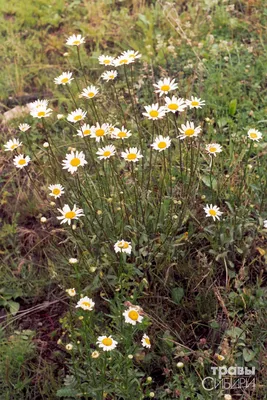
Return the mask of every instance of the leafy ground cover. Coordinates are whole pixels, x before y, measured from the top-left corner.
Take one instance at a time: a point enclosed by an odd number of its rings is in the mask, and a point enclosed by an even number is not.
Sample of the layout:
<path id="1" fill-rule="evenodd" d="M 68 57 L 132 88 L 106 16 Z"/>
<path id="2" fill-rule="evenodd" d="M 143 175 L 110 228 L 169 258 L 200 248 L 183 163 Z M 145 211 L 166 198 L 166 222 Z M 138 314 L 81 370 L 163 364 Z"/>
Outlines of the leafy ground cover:
<path id="1" fill-rule="evenodd" d="M 21 170 L 13 165 L 14 151 L 1 153 L 1 321 L 1 399 L 22 399 L 62 398 L 109 399 L 205 399 L 224 398 L 265 399 L 266 353 L 266 204 L 266 18 L 267 8 L 263 1 L 237 2 L 202 1 L 181 3 L 173 2 L 37 1 L 24 8 L 14 0 L 1 5 L 2 52 L 6 58 L 1 67 L 2 144 L 16 137 L 24 144 L 14 152 L 30 155 L 31 163 Z M 211 367 L 224 365 L 256 368 L 255 388 L 226 390 L 218 388 L 210 392 L 203 388 L 202 380 L 211 374 Z M 182 113 L 167 112 L 162 119 L 151 120 L 144 115 L 145 107 L 154 103 L 165 104 L 164 95 L 155 94 L 153 84 L 166 77 L 174 78 L 179 87 L 167 94 L 189 100 L 193 95 L 206 101 L 202 108 L 186 107 Z M 90 126 L 106 123 L 132 133 L 124 141 L 108 136 L 102 141 L 76 135 L 82 124 L 66 119 L 77 107 L 87 112 L 85 122 Z M 98 56 L 106 54 L 116 57 L 129 48 L 143 55 L 132 64 L 117 67 L 118 77 L 106 83 L 100 76 L 107 68 L 99 63 Z M 3 113 L 15 107 L 43 98 L 48 99 L 53 115 L 39 119 L 20 109 L 14 119 Z M 68 226 L 57 220 L 65 204 L 78 206 L 86 214 Z M 75 158 L 86 159 L 87 163 L 72 174 L 62 168 L 62 160 L 76 148 L 79 153 Z M 196 136 L 180 139 L 182 125 L 189 121 L 202 130 Z M 105 352 L 98 342 L 103 335 L 111 336 L 118 343 L 113 351 Z M 103 161 L 96 156 L 99 147 L 114 145 L 117 154 Z M 66 40 L 72 33 L 80 33 L 87 40 L 80 47 L 66 46 Z M 135 164 L 120 156 L 131 147 L 136 147 L 142 156 Z M 64 71 L 71 71 L 75 80 L 65 85 L 55 85 L 54 80 Z M 79 93 L 89 85 L 93 85 L 100 90 L 93 99 L 81 98 Z M 60 183 L 66 191 L 58 198 L 49 197 L 49 185 Z M 129 251 L 115 253 L 114 244 L 126 240 Z M 218 220 L 203 209 L 211 204 L 219 208 Z M 206 146 L 214 143 L 223 150 L 214 157 Z M 167 137 L 172 141 L 170 147 L 162 151 L 153 143 L 168 142 Z M 130 310 L 138 314 L 136 326 L 129 322 Z M 19 132 L 19 123 L 27 123 L 32 127 L 25 132 Z M 145 333 L 150 338 L 151 348 L 141 345 Z M 75 306 L 86 297 L 85 309 Z M 75 292 L 65 291 L 75 287 Z"/>

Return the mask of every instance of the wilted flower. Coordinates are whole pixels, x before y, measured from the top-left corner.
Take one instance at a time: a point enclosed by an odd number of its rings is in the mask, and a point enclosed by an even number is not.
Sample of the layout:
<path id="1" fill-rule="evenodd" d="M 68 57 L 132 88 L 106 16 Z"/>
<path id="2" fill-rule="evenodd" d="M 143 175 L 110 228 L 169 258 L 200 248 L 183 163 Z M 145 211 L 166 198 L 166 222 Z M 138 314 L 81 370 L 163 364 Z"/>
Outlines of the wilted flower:
<path id="1" fill-rule="evenodd" d="M 76 295 L 76 291 L 75 288 L 69 288 L 71 289 L 66 289 L 66 292 L 69 296 L 74 297 Z"/>
<path id="2" fill-rule="evenodd" d="M 71 351 L 73 349 L 73 345 L 71 344 L 67 344 L 65 348 L 67 349 L 65 350 Z"/>
<path id="3" fill-rule="evenodd" d="M 70 258 L 69 261 L 70 264 L 74 264 L 78 263 L 78 259 L 76 258 Z"/>

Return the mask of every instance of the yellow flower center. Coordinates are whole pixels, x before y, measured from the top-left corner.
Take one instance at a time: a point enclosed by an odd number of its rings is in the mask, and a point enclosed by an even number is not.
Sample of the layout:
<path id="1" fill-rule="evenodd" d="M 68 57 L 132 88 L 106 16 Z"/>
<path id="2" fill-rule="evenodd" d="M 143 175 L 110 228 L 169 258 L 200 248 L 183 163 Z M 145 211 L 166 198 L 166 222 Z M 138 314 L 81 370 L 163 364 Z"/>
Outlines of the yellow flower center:
<path id="1" fill-rule="evenodd" d="M 129 246 L 130 245 L 126 242 L 121 242 L 118 244 L 118 248 L 119 247 L 123 249 L 127 249 Z"/>
<path id="2" fill-rule="evenodd" d="M 209 214 L 212 216 L 216 216 L 217 214 L 217 213 L 214 209 L 210 209 L 212 210 L 209 210 Z"/>
<path id="3" fill-rule="evenodd" d="M 168 108 L 171 110 L 176 110 L 180 107 L 176 104 L 174 103 L 172 103 L 168 105 Z"/>
<path id="4" fill-rule="evenodd" d="M 67 78 L 64 78 L 60 81 L 63 83 L 67 83 L 69 80 L 69 78 L 65 77 Z"/>
<path id="5" fill-rule="evenodd" d="M 162 87 L 161 85 L 161 90 L 164 91 L 169 91 L 170 90 L 170 86 L 168 85 L 163 85 Z"/>
<path id="6" fill-rule="evenodd" d="M 95 93 L 93 92 L 89 92 L 88 95 L 88 97 L 92 98 L 93 96 L 94 98 Z"/>
<path id="7" fill-rule="evenodd" d="M 214 152 L 216 152 L 217 148 L 215 147 L 211 147 L 210 146 L 209 151 L 213 153 Z"/>
<path id="8" fill-rule="evenodd" d="M 18 162 L 19 165 L 25 165 L 26 164 L 26 160 L 24 159 L 20 159 Z"/>
<path id="9" fill-rule="evenodd" d="M 166 142 L 159 142 L 158 144 L 158 148 L 162 149 L 166 148 L 167 145 Z"/>
<path id="10" fill-rule="evenodd" d="M 105 133 L 104 129 L 97 129 L 95 132 L 96 136 L 98 136 L 99 137 L 104 135 Z"/>
<path id="11" fill-rule="evenodd" d="M 87 307 L 91 307 L 91 303 L 90 303 L 86 301 L 82 302 L 82 305 Z"/>
<path id="12" fill-rule="evenodd" d="M 52 193 L 55 195 L 59 195 L 61 191 L 59 190 L 61 189 L 56 188 L 54 189 L 53 189 Z"/>
<path id="13" fill-rule="evenodd" d="M 121 131 L 116 135 L 120 138 L 125 138 L 127 136 L 126 132 Z"/>
<path id="14" fill-rule="evenodd" d="M 114 341 L 110 338 L 105 338 L 102 340 L 102 344 L 106 346 L 111 346 L 113 342 Z"/>
<path id="15" fill-rule="evenodd" d="M 105 64 L 110 64 L 111 61 L 108 59 L 106 59 L 102 62 Z"/>
<path id="16" fill-rule="evenodd" d="M 195 132 L 195 130 L 191 128 L 188 129 L 184 131 L 186 132 L 184 132 L 186 136 L 192 136 Z"/>
<path id="17" fill-rule="evenodd" d="M 150 345 L 151 344 L 150 339 L 146 337 L 145 339 L 145 343 L 148 345 Z"/>
<path id="18" fill-rule="evenodd" d="M 73 219 L 76 215 L 77 214 L 73 211 L 70 211 L 65 214 L 65 218 L 69 219 Z"/>
<path id="19" fill-rule="evenodd" d="M 73 42 L 73 45 L 79 45 L 80 44 L 80 40 L 77 40 Z"/>
<path id="20" fill-rule="evenodd" d="M 43 111 L 39 111 L 38 113 L 38 117 L 42 117 L 45 116 L 45 112 Z"/>
<path id="21" fill-rule="evenodd" d="M 17 144 L 13 144 L 13 146 L 12 144 L 10 148 L 13 150 L 17 148 L 19 146 Z"/>
<path id="22" fill-rule="evenodd" d="M 80 165 L 80 159 L 78 158 L 73 158 L 70 162 L 71 166 L 76 167 Z"/>
<path id="23" fill-rule="evenodd" d="M 122 59 L 121 61 L 120 59 L 120 64 L 127 64 L 128 60 L 126 59 Z"/>
<path id="24" fill-rule="evenodd" d="M 104 157 L 107 157 L 111 155 L 111 152 L 109 151 L 105 151 L 103 154 Z"/>
<path id="25" fill-rule="evenodd" d="M 128 313 L 128 317 L 132 320 L 136 321 L 138 319 L 139 315 L 137 311 L 133 310 L 132 310 Z"/>
<path id="26" fill-rule="evenodd" d="M 113 75 L 109 75 L 110 80 L 111 79 L 114 79 L 116 77 Z"/>
<path id="27" fill-rule="evenodd" d="M 192 101 L 191 104 L 193 106 L 198 106 L 199 104 L 199 102 L 197 101 Z"/>
<path id="28" fill-rule="evenodd" d="M 131 153 L 127 155 L 127 159 L 130 160 L 134 160 L 138 157 L 137 156 L 135 153 Z"/>
<path id="29" fill-rule="evenodd" d="M 75 121 L 81 120 L 82 119 L 82 115 L 76 115 L 74 118 Z"/>
<path id="30" fill-rule="evenodd" d="M 257 133 L 250 133 L 250 138 L 255 139 L 257 138 Z"/>
<path id="31" fill-rule="evenodd" d="M 84 136 L 89 135 L 90 135 L 91 131 L 89 130 L 84 130 L 83 133 Z"/>
<path id="32" fill-rule="evenodd" d="M 155 110 L 151 110 L 153 111 L 149 111 L 151 112 L 149 113 L 152 118 L 154 118 L 158 117 L 159 113 L 159 112 Z"/>

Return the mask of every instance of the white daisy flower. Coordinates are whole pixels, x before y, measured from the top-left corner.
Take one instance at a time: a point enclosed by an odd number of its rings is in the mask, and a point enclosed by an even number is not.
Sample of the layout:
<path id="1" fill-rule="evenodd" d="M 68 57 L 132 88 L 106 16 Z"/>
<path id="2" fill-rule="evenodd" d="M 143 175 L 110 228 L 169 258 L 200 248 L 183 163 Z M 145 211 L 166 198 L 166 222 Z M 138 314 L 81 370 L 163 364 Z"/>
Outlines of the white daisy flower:
<path id="1" fill-rule="evenodd" d="M 224 213 L 222 212 L 221 212 L 217 206 L 213 206 L 212 204 L 208 205 L 207 205 L 203 208 L 206 213 L 206 217 L 212 217 L 215 222 L 216 219 L 220 220 L 220 216 Z"/>
<path id="2" fill-rule="evenodd" d="M 48 108 L 45 106 L 40 105 L 35 108 L 32 108 L 30 112 L 31 115 L 35 118 L 45 118 L 50 116 L 52 112 L 52 109 Z"/>
<path id="3" fill-rule="evenodd" d="M 47 108 L 48 106 L 48 102 L 49 104 L 48 100 L 44 100 L 46 99 L 42 100 L 37 100 L 28 104 L 28 108 L 31 110 L 41 108 L 39 107 L 44 108 L 42 107 Z"/>
<path id="4" fill-rule="evenodd" d="M 70 225 L 73 219 L 77 220 L 79 217 L 84 216 L 83 210 L 82 209 L 78 209 L 76 205 L 74 205 L 72 211 L 69 206 L 70 205 L 65 204 L 62 210 L 58 208 L 57 210 L 63 215 L 60 216 L 56 218 L 59 220 L 61 220 L 61 224 L 66 222 Z"/>
<path id="5" fill-rule="evenodd" d="M 74 297 L 76 295 L 76 291 L 75 288 L 68 288 L 70 289 L 66 289 L 66 293 L 71 297 Z"/>
<path id="6" fill-rule="evenodd" d="M 178 84 L 176 82 L 175 84 L 175 79 L 171 80 L 170 78 L 165 78 L 158 81 L 157 84 L 153 84 L 154 87 L 156 88 L 155 93 L 159 93 L 159 96 L 163 96 L 161 95 L 166 94 L 170 91 L 174 90 L 178 88 Z"/>
<path id="7" fill-rule="evenodd" d="M 78 259 L 76 258 L 71 258 L 68 260 L 70 264 L 74 264 L 78 263 Z"/>
<path id="8" fill-rule="evenodd" d="M 51 192 L 49 195 L 54 197 L 55 199 L 61 197 L 62 194 L 64 194 L 64 187 L 60 184 L 53 184 L 55 185 L 51 185 L 47 188 L 52 191 Z"/>
<path id="9" fill-rule="evenodd" d="M 98 122 L 97 125 L 92 127 L 92 128 L 91 138 L 95 138 L 95 139 L 98 143 L 101 139 L 102 140 L 105 135 L 109 134 L 109 125 L 105 123 L 100 126 Z"/>
<path id="10" fill-rule="evenodd" d="M 113 65 L 113 62 L 115 58 L 111 56 L 102 55 L 98 57 L 99 63 L 99 64 L 107 66 Z"/>
<path id="11" fill-rule="evenodd" d="M 31 160 L 29 156 L 25 156 L 22 154 L 15 156 L 13 160 L 14 165 L 18 168 L 22 168 L 28 165 Z"/>
<path id="12" fill-rule="evenodd" d="M 132 248 L 132 247 L 131 243 L 126 241 L 122 239 L 122 240 L 117 241 L 114 246 L 114 249 L 116 253 L 121 252 L 129 254 L 131 254 Z"/>
<path id="13" fill-rule="evenodd" d="M 115 127 L 111 133 L 111 137 L 114 139 L 121 139 L 123 140 L 130 137 L 132 134 L 130 133 L 132 132 L 125 129 L 123 125 L 121 129 Z"/>
<path id="14" fill-rule="evenodd" d="M 151 344 L 150 339 L 146 334 L 144 334 L 141 341 L 143 347 L 147 348 L 151 348 Z"/>
<path id="15" fill-rule="evenodd" d="M 91 85 L 86 88 L 84 89 L 83 90 L 80 96 L 83 97 L 90 99 L 94 97 L 99 93 L 99 88 L 98 90 L 95 86 Z"/>
<path id="16" fill-rule="evenodd" d="M 180 98 L 175 97 L 177 96 L 172 96 L 172 98 L 168 97 L 165 97 L 165 104 L 166 102 L 165 110 L 166 112 L 170 112 L 174 113 L 178 111 L 179 112 L 183 112 L 186 107 L 187 107 L 184 101 L 184 99 Z"/>
<path id="17" fill-rule="evenodd" d="M 92 311 L 94 307 L 95 304 L 92 299 L 86 296 L 84 297 L 82 297 L 78 302 L 76 306 L 76 308 L 82 308 L 84 310 Z"/>
<path id="18" fill-rule="evenodd" d="M 128 50 L 123 52 L 122 51 L 121 56 L 134 59 L 135 60 L 142 57 L 142 55 L 137 51 L 132 50 Z"/>
<path id="19" fill-rule="evenodd" d="M 217 156 L 216 155 L 216 153 L 218 153 L 222 152 L 222 146 L 220 144 L 214 143 L 210 143 L 212 144 L 207 144 L 206 147 L 206 151 L 211 155 Z"/>
<path id="20" fill-rule="evenodd" d="M 31 126 L 30 125 L 26 123 L 23 123 L 19 125 L 19 130 L 23 132 L 25 132 L 30 129 Z"/>
<path id="21" fill-rule="evenodd" d="M 139 312 L 139 308 L 137 307 L 130 307 L 122 313 L 125 319 L 125 322 L 134 325 L 136 325 L 137 322 L 141 323 L 143 319 Z"/>
<path id="22" fill-rule="evenodd" d="M 104 79 L 106 81 L 114 80 L 117 76 L 118 74 L 116 70 L 112 70 L 104 72 L 101 76 L 103 80 Z"/>
<path id="23" fill-rule="evenodd" d="M 123 65 L 126 65 L 134 62 L 135 61 L 133 57 L 131 57 L 128 55 L 122 55 L 120 56 L 115 59 L 114 58 L 113 65 L 116 67 Z"/>
<path id="24" fill-rule="evenodd" d="M 178 138 L 183 139 L 190 137 L 194 137 L 198 136 L 198 135 L 201 131 L 201 126 L 195 127 L 193 122 L 186 122 L 185 126 L 184 124 L 181 125 L 181 129 L 180 127 L 179 130 L 182 134 L 183 135 L 179 135 Z"/>
<path id="25" fill-rule="evenodd" d="M 80 34 L 76 35 L 74 34 L 72 35 L 67 39 L 66 44 L 70 46 L 78 46 L 84 43 L 85 43 L 85 38 L 83 38 Z"/>
<path id="26" fill-rule="evenodd" d="M 113 339 L 111 335 L 109 336 L 100 336 L 97 338 L 97 342 L 96 342 L 99 347 L 103 349 L 103 351 L 110 351 L 116 348 L 118 342 Z"/>
<path id="27" fill-rule="evenodd" d="M 17 139 L 12 139 L 10 140 L 4 145 L 5 151 L 13 151 L 22 145 L 22 143 Z"/>
<path id="28" fill-rule="evenodd" d="M 77 130 L 77 136 L 84 137 L 91 135 L 92 131 L 92 128 L 87 124 L 83 124 L 81 127 L 81 129 Z"/>
<path id="29" fill-rule="evenodd" d="M 170 147 L 171 143 L 171 140 L 169 136 L 167 137 L 163 137 L 162 135 L 158 135 L 160 136 L 156 137 L 154 143 L 152 144 L 151 145 L 153 149 L 158 151 L 160 152 Z"/>
<path id="30" fill-rule="evenodd" d="M 95 153 L 98 155 L 98 159 L 103 160 L 101 159 L 106 159 L 110 158 L 110 157 L 115 155 L 115 146 L 111 145 L 109 145 L 102 148 L 99 148 L 97 152 Z"/>
<path id="31" fill-rule="evenodd" d="M 205 101 L 200 99 L 200 98 L 195 97 L 191 96 L 191 99 L 187 99 L 186 101 L 186 105 L 190 107 L 190 109 L 195 108 L 201 108 L 205 105 Z"/>
<path id="32" fill-rule="evenodd" d="M 160 108 L 158 103 L 157 103 L 155 104 L 154 104 L 147 106 L 144 107 L 146 111 L 146 113 L 142 113 L 142 114 L 150 119 L 156 120 L 164 117 L 166 112 L 165 109 L 165 107 L 160 106 Z"/>
<path id="33" fill-rule="evenodd" d="M 54 79 L 54 83 L 58 85 L 62 85 L 71 84 L 69 83 L 73 80 L 72 76 L 72 72 L 63 72 L 62 74 Z"/>
<path id="34" fill-rule="evenodd" d="M 266 228 L 267 228 L 267 220 L 264 220 L 263 223 L 263 227 Z"/>
<path id="35" fill-rule="evenodd" d="M 86 117 L 87 112 L 83 111 L 83 110 L 79 108 L 77 109 L 69 114 L 68 113 L 67 120 L 74 123 L 75 123 L 82 120 Z"/>
<path id="36" fill-rule="evenodd" d="M 247 134 L 250 139 L 254 141 L 258 141 L 257 142 L 262 138 L 262 133 L 259 131 L 255 129 L 250 129 Z"/>
<path id="37" fill-rule="evenodd" d="M 120 154 L 126 160 L 130 162 L 138 162 L 143 156 L 137 148 L 130 148 Z"/>
<path id="38" fill-rule="evenodd" d="M 67 154 L 66 153 L 66 158 L 62 161 L 63 169 L 66 169 L 72 174 L 77 171 L 78 167 L 83 167 L 87 162 L 85 159 L 85 155 L 83 152 L 75 151 L 77 152 L 71 151 L 71 153 Z"/>

